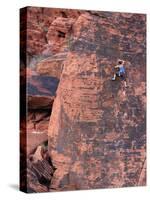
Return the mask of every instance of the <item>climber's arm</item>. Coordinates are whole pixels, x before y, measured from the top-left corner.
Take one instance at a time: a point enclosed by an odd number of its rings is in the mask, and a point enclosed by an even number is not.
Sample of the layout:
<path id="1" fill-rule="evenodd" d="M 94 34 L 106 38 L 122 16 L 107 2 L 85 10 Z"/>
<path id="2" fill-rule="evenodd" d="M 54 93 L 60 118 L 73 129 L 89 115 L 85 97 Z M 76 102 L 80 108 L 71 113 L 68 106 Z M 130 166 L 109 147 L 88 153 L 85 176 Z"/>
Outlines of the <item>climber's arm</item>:
<path id="1" fill-rule="evenodd" d="M 125 63 L 124 59 L 122 62 L 123 66 Z"/>
<path id="2" fill-rule="evenodd" d="M 117 65 L 113 67 L 116 69 L 120 67 Z"/>

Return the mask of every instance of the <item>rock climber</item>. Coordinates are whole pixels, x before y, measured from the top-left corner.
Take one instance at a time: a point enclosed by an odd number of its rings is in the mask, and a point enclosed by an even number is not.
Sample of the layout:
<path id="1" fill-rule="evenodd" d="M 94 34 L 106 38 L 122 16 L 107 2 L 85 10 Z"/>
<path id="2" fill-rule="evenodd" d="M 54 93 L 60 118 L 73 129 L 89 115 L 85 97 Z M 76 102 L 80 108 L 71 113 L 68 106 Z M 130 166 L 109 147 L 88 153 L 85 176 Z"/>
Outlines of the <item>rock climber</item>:
<path id="1" fill-rule="evenodd" d="M 126 76 L 125 65 L 124 67 L 125 62 L 126 61 L 122 60 L 119 59 L 116 66 L 113 68 L 117 71 L 114 73 L 114 75 L 112 79 L 114 82 L 116 79 L 116 77 L 120 77 L 123 82 L 124 82 L 124 86 L 127 87 Z"/>

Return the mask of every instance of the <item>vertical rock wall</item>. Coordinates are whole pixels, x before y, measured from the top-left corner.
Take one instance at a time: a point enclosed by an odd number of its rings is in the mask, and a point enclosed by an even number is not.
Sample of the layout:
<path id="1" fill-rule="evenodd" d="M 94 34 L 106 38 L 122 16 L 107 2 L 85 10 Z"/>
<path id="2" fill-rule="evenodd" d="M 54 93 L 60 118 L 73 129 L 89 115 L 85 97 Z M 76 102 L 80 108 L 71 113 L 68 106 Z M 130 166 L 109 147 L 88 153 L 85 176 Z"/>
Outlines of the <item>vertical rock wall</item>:
<path id="1" fill-rule="evenodd" d="M 56 169 L 51 182 L 51 190 L 66 190 L 100 188 L 145 185 L 146 180 L 145 175 L 146 157 L 145 159 L 146 129 L 145 121 L 146 97 L 146 51 L 145 31 L 146 25 L 145 15 L 139 14 L 126 14 L 106 12 L 93 12 L 83 11 L 73 25 L 70 50 L 65 61 L 59 84 L 54 102 L 48 130 L 49 142 L 49 154 Z M 123 83 L 119 80 L 112 82 L 111 79 L 113 70 L 112 69 L 118 58 L 126 60 L 127 80 L 128 88 L 124 88 Z"/>
<path id="2" fill-rule="evenodd" d="M 146 179 L 146 111 L 146 15 L 138 14 L 103 12 L 65 9 L 57 9 L 33 7 L 23 8 L 21 14 L 20 32 L 21 62 L 21 88 L 23 88 L 21 95 L 22 100 L 21 109 L 24 113 L 21 113 L 21 131 L 20 136 L 21 142 L 21 190 L 28 192 L 38 192 L 85 189 L 145 185 Z M 125 88 L 123 82 L 118 79 L 117 81 L 110 81 L 113 74 L 113 67 L 116 63 L 118 58 L 125 60 L 125 65 L 127 73 L 127 82 L 128 88 Z M 28 110 L 27 119 L 25 117 L 26 105 Z"/>

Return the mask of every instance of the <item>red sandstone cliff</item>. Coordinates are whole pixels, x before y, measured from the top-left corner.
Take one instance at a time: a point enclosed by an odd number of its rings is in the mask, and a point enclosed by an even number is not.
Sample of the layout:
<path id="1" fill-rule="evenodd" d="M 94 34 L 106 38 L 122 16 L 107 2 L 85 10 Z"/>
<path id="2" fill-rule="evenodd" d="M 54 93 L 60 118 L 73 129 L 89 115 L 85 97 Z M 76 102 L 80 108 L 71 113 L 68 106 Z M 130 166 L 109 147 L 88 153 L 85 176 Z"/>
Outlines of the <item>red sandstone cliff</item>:
<path id="1" fill-rule="evenodd" d="M 145 16 L 141 15 L 130 15 L 126 14 L 101 12 L 92 13 L 85 12 L 78 17 L 73 27 L 73 39 L 70 52 L 69 52 L 65 62 L 57 91 L 57 96 L 54 103 L 49 126 L 49 152 L 53 163 L 56 169 L 52 179 L 51 188 L 58 190 L 81 189 L 132 186 L 138 185 L 141 171 L 145 157 L 145 59 Z M 126 67 L 128 74 L 127 82 L 129 87 L 125 89 L 121 81 L 111 82 L 112 67 L 118 58 L 123 58 L 126 62 Z M 145 184 L 145 179 L 142 180 L 141 185 Z"/>
<path id="2" fill-rule="evenodd" d="M 38 8 L 29 7 L 27 14 L 28 21 L 27 26 L 27 66 L 32 69 L 32 75 L 28 76 L 28 103 L 30 111 L 28 117 L 28 129 L 27 133 L 29 137 L 28 146 L 32 151 L 29 151 L 29 157 L 37 158 L 31 160 L 29 166 L 30 170 L 37 176 L 35 172 L 39 168 L 38 161 L 42 166 L 46 155 L 46 160 L 49 153 L 50 161 L 45 166 L 51 165 L 51 169 L 47 168 L 47 173 L 51 175 L 47 180 L 42 174 L 42 170 L 38 173 L 47 182 L 46 187 L 38 178 L 35 185 L 32 177 L 28 175 L 29 189 L 35 192 L 44 191 L 54 191 L 99 188 L 145 185 L 146 181 L 146 157 L 145 153 L 146 137 L 145 113 L 146 105 L 146 58 L 146 44 L 145 15 L 137 14 L 85 11 L 58 9 Z M 112 68 L 115 65 L 118 58 L 124 59 L 127 72 L 127 80 L 128 88 L 124 88 L 123 83 L 119 80 L 112 82 L 111 79 L 113 71 Z M 42 159 L 39 153 L 39 145 L 48 139 L 48 152 L 42 154 Z M 44 137 L 38 135 L 39 139 L 34 139 L 35 124 L 37 121 L 36 130 L 40 132 L 45 131 Z M 55 84 L 54 86 L 51 81 L 53 77 Z M 32 164 L 36 170 L 33 172 Z M 24 37 L 24 31 L 20 34 Z"/>

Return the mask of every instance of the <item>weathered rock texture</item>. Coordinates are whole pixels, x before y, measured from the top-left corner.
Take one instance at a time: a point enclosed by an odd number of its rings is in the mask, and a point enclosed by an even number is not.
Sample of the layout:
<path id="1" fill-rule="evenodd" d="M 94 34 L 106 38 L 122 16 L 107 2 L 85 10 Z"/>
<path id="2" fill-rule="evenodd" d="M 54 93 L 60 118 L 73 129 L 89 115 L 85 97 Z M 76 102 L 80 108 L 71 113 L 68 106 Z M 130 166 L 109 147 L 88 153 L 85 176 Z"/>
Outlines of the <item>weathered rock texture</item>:
<path id="1" fill-rule="evenodd" d="M 30 154 L 36 147 L 42 143 L 42 142 L 47 141 L 47 132 L 52 106 L 56 93 L 55 94 L 59 81 L 60 80 L 55 77 L 42 75 L 42 76 L 36 74 L 30 70 L 30 75 L 28 72 L 27 83 L 27 103 L 28 107 L 27 122 L 27 150 L 27 154 Z"/>
<path id="2" fill-rule="evenodd" d="M 38 62 L 36 68 L 37 73 L 39 73 L 41 75 L 47 75 L 55 77 L 59 79 L 60 79 L 60 76 L 62 72 L 63 67 L 63 63 L 66 58 L 67 54 L 68 53 L 57 53 L 59 54 L 55 54 L 55 55 L 42 60 L 43 61 Z"/>
<path id="3" fill-rule="evenodd" d="M 23 166 L 21 182 L 22 187 L 28 192 L 37 192 L 71 190 L 82 189 L 105 188 L 144 185 L 146 184 L 146 89 L 146 15 L 138 14 L 120 13 L 72 10 L 68 9 L 56 9 L 28 7 L 22 11 L 21 20 L 21 61 L 22 85 L 26 85 L 27 98 L 22 94 L 23 101 L 22 109 L 28 108 L 28 114 L 26 119 L 22 115 L 21 122 L 21 147 Z M 113 74 L 113 67 L 116 63 L 118 58 L 125 60 L 125 65 L 127 73 L 127 88 L 125 88 L 123 82 L 119 79 L 113 82 L 111 78 Z M 48 150 L 43 152 L 43 145 L 48 141 Z"/>
<path id="4" fill-rule="evenodd" d="M 127 14 L 103 12 L 83 12 L 74 23 L 73 30 L 71 49 L 65 61 L 51 115 L 49 127 L 49 153 L 56 170 L 53 176 L 51 186 L 52 189 L 59 190 L 85 189 L 145 185 L 145 171 L 143 171 L 143 167 L 145 160 L 146 129 L 145 122 L 145 76 L 145 16 L 137 14 Z M 111 82 L 112 70 L 112 66 L 115 65 L 117 58 L 123 58 L 126 62 L 128 88 L 124 88 L 123 84 L 120 80 Z M 141 182 L 141 172 L 143 177 Z"/>

